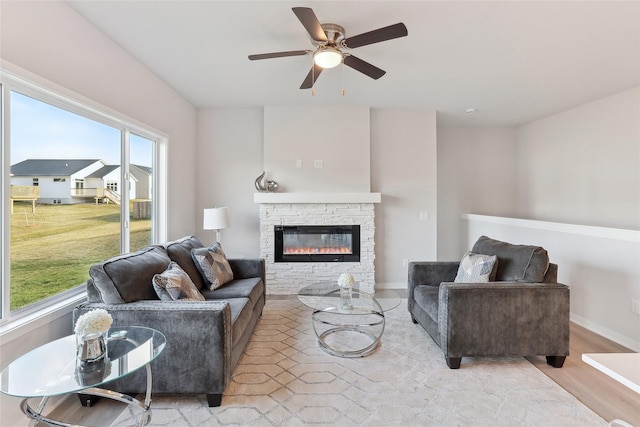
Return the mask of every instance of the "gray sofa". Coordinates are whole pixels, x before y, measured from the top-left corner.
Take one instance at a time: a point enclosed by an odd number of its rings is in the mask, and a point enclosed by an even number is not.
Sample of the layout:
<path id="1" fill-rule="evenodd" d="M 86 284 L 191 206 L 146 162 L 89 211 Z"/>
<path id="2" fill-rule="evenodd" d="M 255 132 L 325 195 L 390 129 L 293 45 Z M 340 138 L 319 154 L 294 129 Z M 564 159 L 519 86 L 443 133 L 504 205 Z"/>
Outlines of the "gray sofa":
<path id="1" fill-rule="evenodd" d="M 470 251 L 474 254 L 496 255 L 498 266 L 491 271 L 489 281 L 481 283 L 459 283 L 454 281 L 459 274 L 460 262 L 410 262 L 408 276 L 408 308 L 413 322 L 421 325 L 442 350 L 447 364 L 452 369 L 459 368 L 463 356 L 523 356 L 544 355 L 550 365 L 560 368 L 569 352 L 569 287 L 557 282 L 557 264 L 549 263 L 547 251 L 540 247 L 510 244 L 481 236 Z"/>
<path id="2" fill-rule="evenodd" d="M 161 245 L 154 245 L 132 253 L 115 257 L 91 267 L 87 284 L 88 301 L 76 307 L 73 313 L 74 324 L 79 316 L 90 310 L 98 308 L 106 309 L 114 319 L 113 325 L 151 327 L 166 335 L 167 345 L 162 354 L 152 363 L 153 382 L 152 393 L 171 394 L 206 394 L 209 406 L 219 406 L 225 389 L 261 314 L 265 303 L 265 264 L 263 259 L 228 259 L 234 280 L 212 291 L 206 287 L 206 283 L 192 259 L 191 250 L 204 247 L 196 238 L 192 236 Z M 172 261 L 178 264 L 189 276 L 206 301 L 163 301 L 159 299 L 152 283 L 154 275 L 163 273 Z M 143 369 L 131 375 L 111 383 L 107 387 L 125 393 L 140 393 L 146 390 L 146 377 Z"/>

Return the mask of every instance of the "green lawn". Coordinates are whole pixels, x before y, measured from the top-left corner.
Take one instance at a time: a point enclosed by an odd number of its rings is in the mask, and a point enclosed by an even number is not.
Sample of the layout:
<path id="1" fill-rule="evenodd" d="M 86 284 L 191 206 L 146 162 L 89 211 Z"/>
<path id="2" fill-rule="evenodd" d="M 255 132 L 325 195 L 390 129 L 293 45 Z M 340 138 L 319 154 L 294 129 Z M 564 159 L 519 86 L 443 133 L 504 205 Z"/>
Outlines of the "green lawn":
<path id="1" fill-rule="evenodd" d="M 11 311 L 82 284 L 87 280 L 90 265 L 120 253 L 120 207 L 114 204 L 40 205 L 36 207 L 35 219 L 31 211 L 30 203 L 15 202 L 14 212 L 11 216 Z M 130 219 L 132 251 L 151 244 L 151 220 L 138 220 Z"/>

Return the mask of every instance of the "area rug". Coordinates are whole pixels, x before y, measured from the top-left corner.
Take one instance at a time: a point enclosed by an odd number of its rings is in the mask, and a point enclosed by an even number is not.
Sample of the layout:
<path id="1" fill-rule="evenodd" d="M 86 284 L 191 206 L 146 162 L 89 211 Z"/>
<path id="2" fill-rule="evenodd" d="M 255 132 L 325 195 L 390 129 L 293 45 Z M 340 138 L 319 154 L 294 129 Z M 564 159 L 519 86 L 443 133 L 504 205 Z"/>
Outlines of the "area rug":
<path id="1" fill-rule="evenodd" d="M 153 398 L 151 426 L 193 427 L 202 426 L 513 426 L 607 426 L 606 422 L 523 358 L 463 358 L 461 369 L 451 370 L 446 366 L 441 351 L 421 327 L 412 323 L 406 307 L 406 299 L 396 308 L 386 313 L 386 324 L 380 345 L 373 354 L 362 358 L 342 358 L 329 355 L 319 348 L 311 323 L 311 310 L 296 300 L 269 299 L 253 335 L 225 393 L 220 407 L 208 408 L 205 395 L 185 396 L 158 396 Z M 112 427 L 136 426 L 138 412 L 128 408 L 113 422 Z"/>

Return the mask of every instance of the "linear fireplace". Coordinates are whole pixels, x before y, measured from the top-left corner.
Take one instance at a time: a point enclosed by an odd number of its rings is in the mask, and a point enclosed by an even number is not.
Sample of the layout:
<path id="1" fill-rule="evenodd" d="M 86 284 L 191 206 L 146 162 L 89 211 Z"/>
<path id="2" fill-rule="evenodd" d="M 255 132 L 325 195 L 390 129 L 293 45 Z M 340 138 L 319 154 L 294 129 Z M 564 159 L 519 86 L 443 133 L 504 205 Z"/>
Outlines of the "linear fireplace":
<path id="1" fill-rule="evenodd" d="M 274 246 L 274 262 L 360 262 L 360 225 L 305 225 L 289 226 L 275 225 L 274 230 L 275 235 Z"/>

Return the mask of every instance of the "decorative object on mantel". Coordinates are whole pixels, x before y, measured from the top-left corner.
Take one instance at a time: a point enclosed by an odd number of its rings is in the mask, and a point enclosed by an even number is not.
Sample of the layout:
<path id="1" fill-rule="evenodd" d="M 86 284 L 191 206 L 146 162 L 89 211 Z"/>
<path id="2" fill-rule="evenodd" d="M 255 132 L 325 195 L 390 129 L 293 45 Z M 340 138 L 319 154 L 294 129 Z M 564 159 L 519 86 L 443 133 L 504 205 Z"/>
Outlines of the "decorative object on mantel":
<path id="1" fill-rule="evenodd" d="M 278 185 L 276 181 L 270 180 L 265 180 L 266 172 L 265 170 L 261 175 L 256 178 L 255 182 L 255 186 L 258 192 L 276 192 L 278 188 Z"/>
<path id="2" fill-rule="evenodd" d="M 227 207 L 217 207 L 211 208 L 204 209 L 203 222 L 203 230 L 216 230 L 216 241 L 220 243 L 220 230 L 226 228 L 230 227 L 230 219 Z"/>
<path id="3" fill-rule="evenodd" d="M 79 317 L 76 323 L 74 331 L 76 335 L 77 351 L 77 357 L 82 364 L 93 363 L 103 361 L 107 354 L 107 345 L 106 334 L 114 321 L 111 316 L 105 309 L 95 309 L 86 313 Z"/>
<path id="4" fill-rule="evenodd" d="M 341 273 L 338 279 L 338 283 L 340 290 L 340 308 L 348 310 L 352 308 L 352 289 L 355 282 L 354 278 L 351 274 L 347 273 Z"/>

